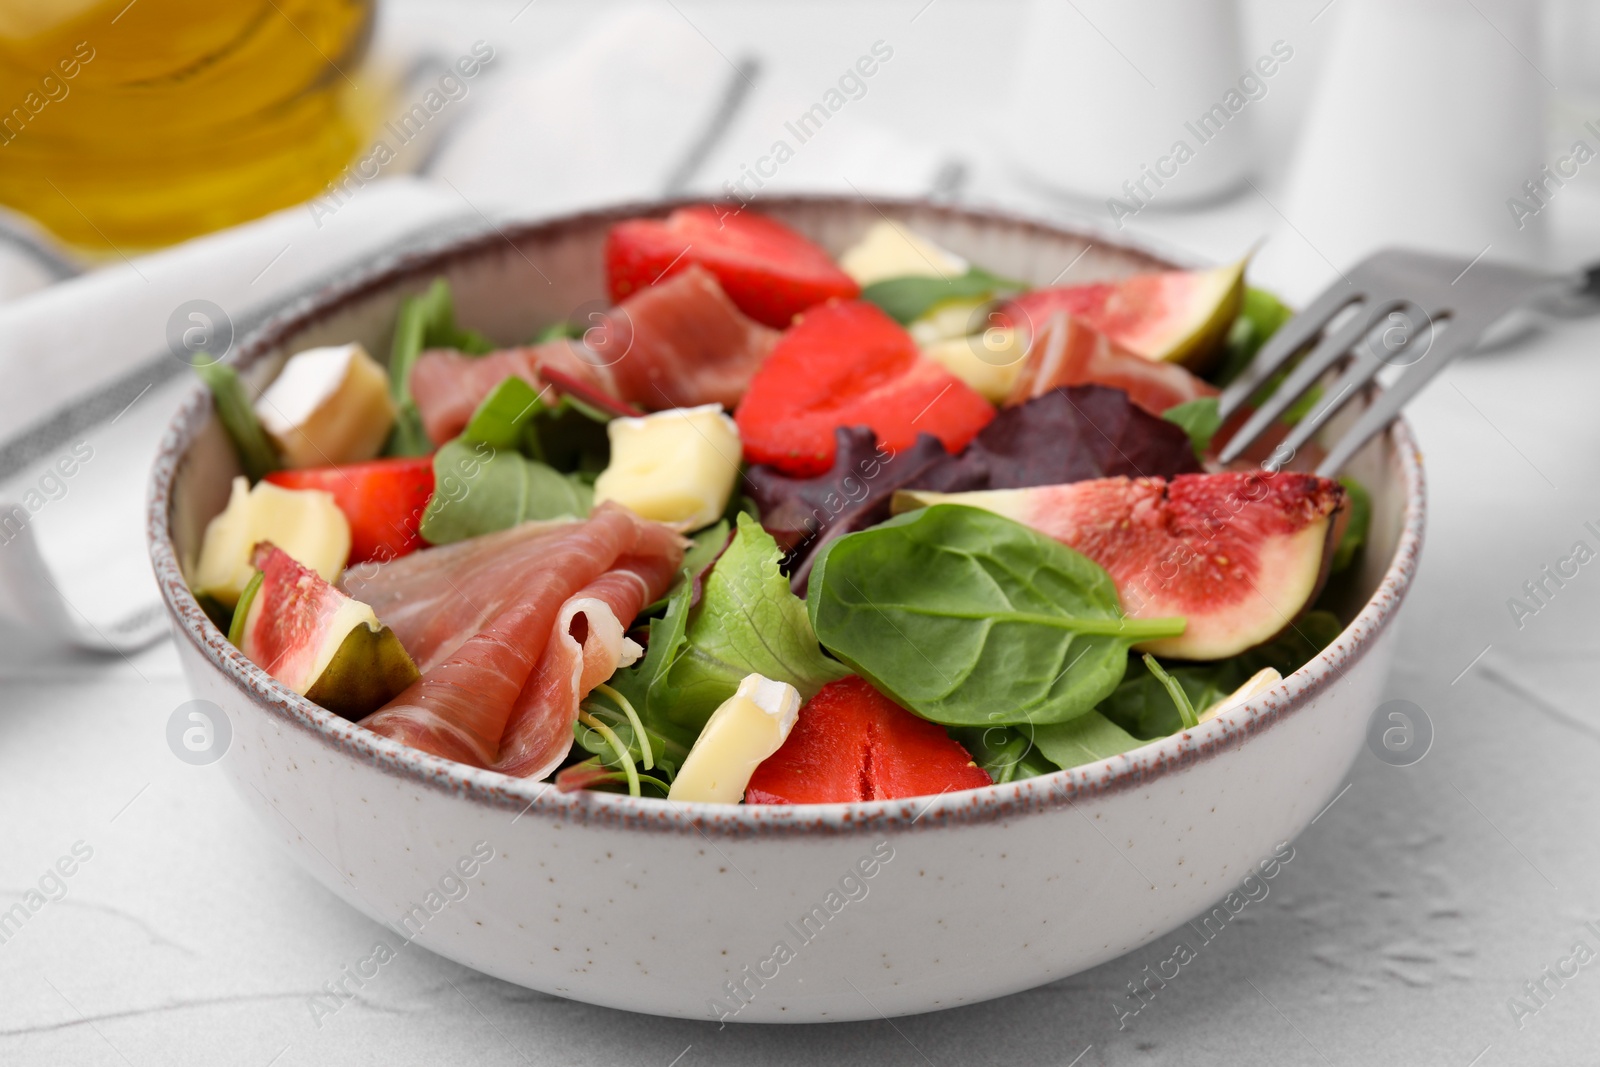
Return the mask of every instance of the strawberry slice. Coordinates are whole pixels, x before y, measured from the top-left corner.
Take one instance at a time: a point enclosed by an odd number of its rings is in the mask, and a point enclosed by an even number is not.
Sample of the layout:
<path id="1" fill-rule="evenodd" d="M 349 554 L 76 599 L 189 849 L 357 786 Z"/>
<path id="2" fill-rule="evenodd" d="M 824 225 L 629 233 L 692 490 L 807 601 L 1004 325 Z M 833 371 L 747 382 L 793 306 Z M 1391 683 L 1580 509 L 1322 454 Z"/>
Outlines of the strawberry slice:
<path id="1" fill-rule="evenodd" d="M 913 338 L 882 310 L 864 301 L 832 302 L 808 310 L 781 338 L 758 371 L 735 414 L 747 458 L 800 477 L 827 472 L 835 459 L 837 427 L 869 426 L 880 443 L 895 452 L 911 447 L 922 432 L 934 435 L 952 453 L 963 447 L 995 416 L 995 409 L 980 395 L 939 364 L 922 356 Z"/>
<path id="2" fill-rule="evenodd" d="M 798 721 L 782 747 L 755 770 L 744 797 L 747 804 L 792 804 L 882 800 L 945 793 L 993 784 L 989 774 L 974 764 L 966 750 L 936 724 L 911 714 L 859 677 L 853 676 L 826 685 L 800 711 Z"/>
<path id="3" fill-rule="evenodd" d="M 278 471 L 268 474 L 265 480 L 287 489 L 314 489 L 330 492 L 351 526 L 350 565 L 372 560 L 383 562 L 409 553 L 423 546 L 417 528 L 435 485 L 431 456 L 393 458 L 329 467 Z"/>
<path id="4" fill-rule="evenodd" d="M 664 220 L 645 218 L 628 220 L 611 227 L 603 250 L 609 293 L 614 303 L 695 263 L 711 272 L 734 304 L 753 319 L 780 330 L 789 326 L 796 313 L 831 298 L 851 299 L 859 295 L 859 286 L 818 246 L 782 224 L 761 215 L 699 206 L 677 209 Z"/>

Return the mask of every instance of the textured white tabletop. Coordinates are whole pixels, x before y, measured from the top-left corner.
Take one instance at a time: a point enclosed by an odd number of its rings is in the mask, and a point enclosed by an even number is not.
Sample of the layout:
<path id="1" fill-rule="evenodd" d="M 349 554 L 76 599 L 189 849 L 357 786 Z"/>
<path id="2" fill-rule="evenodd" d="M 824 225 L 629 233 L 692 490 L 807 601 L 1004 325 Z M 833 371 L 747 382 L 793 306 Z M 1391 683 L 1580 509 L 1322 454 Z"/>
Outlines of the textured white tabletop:
<path id="1" fill-rule="evenodd" d="M 663 1020 L 572 1003 L 489 979 L 413 946 L 333 1017 L 314 1020 L 310 999 L 347 964 L 369 954 L 379 928 L 343 905 L 274 847 L 215 767 L 191 767 L 174 758 L 164 737 L 169 714 L 188 697 L 170 642 L 126 660 L 60 652 L 8 631 L 0 651 L 0 909 L 40 888 L 49 899 L 0 943 L 0 1064 L 244 1065 L 484 1063 L 698 1065 L 869 1062 L 880 1064 L 1543 1064 L 1588 1062 L 1600 1044 L 1600 966 L 1581 965 L 1600 956 L 1600 705 L 1591 677 L 1600 657 L 1600 575 L 1587 566 L 1519 629 L 1505 602 L 1600 522 L 1600 321 L 1572 322 L 1452 366 L 1417 403 L 1412 417 L 1426 457 L 1431 501 L 1426 549 L 1402 622 L 1399 655 L 1386 695 L 1419 704 L 1437 732 L 1426 759 L 1401 769 L 1362 753 L 1337 801 L 1304 833 L 1267 899 L 1247 911 L 1121 1030 L 1115 1008 L 1129 982 L 1168 953 L 1161 942 L 1072 978 L 994 1002 L 890 1022 L 783 1028 Z M 841 8 L 684 5 L 727 52 L 787 45 L 799 71 L 834 68 L 826 43 L 846 16 Z M 1273 207 L 1250 193 L 1196 213 L 1140 216 L 1140 230 L 1203 254 L 1226 255 L 1276 224 Z M 1001 49 L 1005 37 L 969 6 L 943 0 L 910 26 L 929 52 L 905 51 L 927 73 L 972 47 Z M 880 114 L 926 140 L 980 113 L 985 92 L 927 81 L 924 92 L 889 99 Z M 1600 254 L 1600 200 L 1577 188 L 1561 205 L 1556 254 L 1566 262 Z M 529 56 L 552 48 L 588 15 L 542 2 L 514 24 Z M 1042 212 L 1051 205 L 997 180 L 974 194 Z M 416 32 L 433 32 L 421 4 L 390 10 Z M 484 34 L 461 17 L 440 32 L 465 41 Z M 521 2 L 473 14 L 505 23 Z M 102 427 L 89 439 L 115 449 L 117 430 Z"/>

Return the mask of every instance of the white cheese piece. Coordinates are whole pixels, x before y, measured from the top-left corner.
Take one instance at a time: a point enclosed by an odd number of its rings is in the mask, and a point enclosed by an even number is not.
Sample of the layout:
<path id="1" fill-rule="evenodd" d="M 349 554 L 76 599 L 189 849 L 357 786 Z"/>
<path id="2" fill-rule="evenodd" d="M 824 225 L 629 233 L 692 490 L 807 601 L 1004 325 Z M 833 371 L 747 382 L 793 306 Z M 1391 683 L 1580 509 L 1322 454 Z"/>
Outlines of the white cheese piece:
<path id="1" fill-rule="evenodd" d="M 594 485 L 595 505 L 611 499 L 642 516 L 687 530 L 695 530 L 714 522 L 725 510 L 739 472 L 742 449 L 737 427 L 717 404 L 674 409 L 637 417 L 612 419 L 608 424 L 611 460 Z"/>
<path id="2" fill-rule="evenodd" d="M 228 506 L 207 525 L 191 586 L 199 593 L 207 593 L 226 605 L 233 606 L 255 572 L 250 556 L 257 542 L 269 541 L 332 584 L 346 565 L 351 541 L 349 523 L 328 492 L 317 490 L 291 490 L 263 481 L 250 490 L 246 477 L 235 477 Z"/>
<path id="3" fill-rule="evenodd" d="M 290 468 L 317 467 L 368 460 L 377 457 L 394 423 L 395 411 L 386 371 L 358 344 L 308 349 L 293 356 L 255 403 L 255 413 Z"/>
<path id="4" fill-rule="evenodd" d="M 990 401 L 999 405 L 1007 399 L 1023 367 L 1027 353 L 1026 346 L 1013 327 L 996 327 L 968 336 L 959 336 L 924 345 L 923 353 L 943 366 Z"/>
<path id="5" fill-rule="evenodd" d="M 1275 668 L 1267 667 L 1257 672 L 1235 691 L 1209 707 L 1199 714 L 1198 718 L 1200 722 L 1208 721 L 1223 712 L 1241 706 L 1256 696 L 1267 691 L 1282 681 L 1282 676 Z"/>
<path id="6" fill-rule="evenodd" d="M 933 244 L 904 226 L 884 220 L 874 224 L 858 242 L 839 257 L 839 266 L 862 287 L 887 279 L 907 276 L 955 278 L 965 274 L 969 267 L 966 260 Z"/>
<path id="7" fill-rule="evenodd" d="M 758 765 L 778 751 L 796 723 L 801 702 L 798 691 L 791 685 L 753 673 L 744 678 L 735 694 L 714 711 L 680 768 L 669 791 L 668 800 L 688 802 L 735 803 L 741 801 L 749 781 Z"/>

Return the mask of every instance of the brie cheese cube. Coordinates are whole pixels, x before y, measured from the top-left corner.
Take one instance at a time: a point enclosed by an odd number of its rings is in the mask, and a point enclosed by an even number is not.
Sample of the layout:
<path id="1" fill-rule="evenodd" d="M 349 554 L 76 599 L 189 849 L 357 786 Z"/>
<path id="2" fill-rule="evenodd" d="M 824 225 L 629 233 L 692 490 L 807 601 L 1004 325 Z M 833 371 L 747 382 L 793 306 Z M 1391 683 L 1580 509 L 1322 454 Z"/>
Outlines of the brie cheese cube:
<path id="1" fill-rule="evenodd" d="M 612 500 L 632 510 L 638 515 L 691 531 L 711 524 L 725 511 L 740 469 L 742 447 L 735 423 L 715 403 L 697 407 L 673 409 L 643 416 L 612 419 L 607 426 L 611 452 L 608 466 L 599 476 L 594 487 L 594 504 Z"/>
<path id="2" fill-rule="evenodd" d="M 686 802 L 737 803 L 742 800 L 749 781 L 757 766 L 779 750 L 796 723 L 801 703 L 798 691 L 791 685 L 753 673 L 744 677 L 735 694 L 714 711 L 680 768 L 669 791 L 668 800 Z"/>
<path id="3" fill-rule="evenodd" d="M 955 278 L 967 273 L 970 265 L 963 258 L 938 247 L 902 225 L 883 220 L 873 225 L 859 241 L 839 257 L 839 266 L 862 287 L 892 278 L 909 276 Z"/>
<path id="4" fill-rule="evenodd" d="M 388 374 L 358 343 L 305 350 L 290 358 L 279 375 L 255 402 L 255 413 L 288 467 L 299 469 L 364 461 L 377 457 L 395 421 L 396 409 L 389 392 Z"/>
<path id="5" fill-rule="evenodd" d="M 1275 668 L 1267 667 L 1257 672 L 1235 691 L 1207 708 L 1198 715 L 1198 721 L 1203 722 L 1208 721 L 1223 712 L 1241 706 L 1256 696 L 1269 690 L 1283 680 L 1282 676 Z"/>
<path id="6" fill-rule="evenodd" d="M 197 594 L 209 594 L 223 604 L 233 607 L 256 570 L 250 558 L 257 542 L 270 541 L 298 562 L 331 583 L 336 582 L 349 556 L 351 537 L 349 523 L 329 492 L 318 490 L 291 490 L 263 481 L 251 489 L 243 476 L 234 479 L 229 504 L 207 526 L 191 584 Z"/>
<path id="7" fill-rule="evenodd" d="M 1027 353 L 1025 344 L 1013 327 L 994 327 L 974 335 L 949 338 L 923 346 L 923 354 L 937 362 L 993 403 L 1002 404 L 1009 395 L 1023 367 Z"/>

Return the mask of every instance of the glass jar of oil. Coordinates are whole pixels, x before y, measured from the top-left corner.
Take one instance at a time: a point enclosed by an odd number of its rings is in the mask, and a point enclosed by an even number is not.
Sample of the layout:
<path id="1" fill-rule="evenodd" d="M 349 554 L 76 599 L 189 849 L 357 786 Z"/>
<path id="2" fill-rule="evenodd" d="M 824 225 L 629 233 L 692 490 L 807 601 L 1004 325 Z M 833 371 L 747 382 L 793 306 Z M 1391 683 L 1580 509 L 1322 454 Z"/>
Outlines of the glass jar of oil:
<path id="1" fill-rule="evenodd" d="M 166 244 L 231 225 L 309 199 L 344 169 L 369 139 L 378 113 L 380 95 L 357 86 L 374 16 L 372 0 L 0 0 L 0 202 L 36 219 L 66 241 L 83 249 L 124 252 Z"/>

